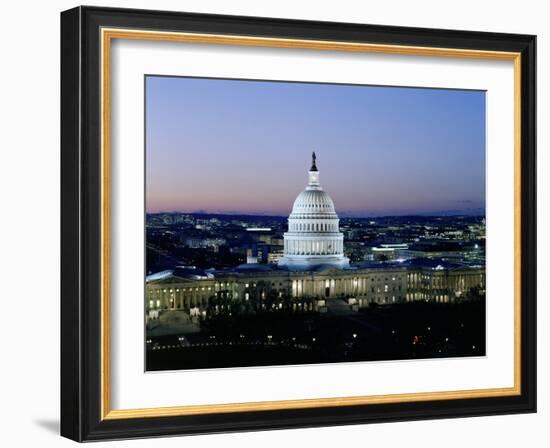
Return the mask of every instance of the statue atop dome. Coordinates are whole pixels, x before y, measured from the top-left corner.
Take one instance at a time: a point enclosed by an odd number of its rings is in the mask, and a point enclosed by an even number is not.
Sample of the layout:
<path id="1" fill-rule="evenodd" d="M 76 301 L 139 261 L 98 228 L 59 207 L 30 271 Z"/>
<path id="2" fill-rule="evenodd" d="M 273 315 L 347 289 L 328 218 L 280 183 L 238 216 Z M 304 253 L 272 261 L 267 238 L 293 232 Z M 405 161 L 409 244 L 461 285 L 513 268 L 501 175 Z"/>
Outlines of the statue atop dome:
<path id="1" fill-rule="evenodd" d="M 312 153 L 312 164 L 310 170 L 311 171 L 318 171 L 316 164 L 316 155 L 314 151 Z"/>

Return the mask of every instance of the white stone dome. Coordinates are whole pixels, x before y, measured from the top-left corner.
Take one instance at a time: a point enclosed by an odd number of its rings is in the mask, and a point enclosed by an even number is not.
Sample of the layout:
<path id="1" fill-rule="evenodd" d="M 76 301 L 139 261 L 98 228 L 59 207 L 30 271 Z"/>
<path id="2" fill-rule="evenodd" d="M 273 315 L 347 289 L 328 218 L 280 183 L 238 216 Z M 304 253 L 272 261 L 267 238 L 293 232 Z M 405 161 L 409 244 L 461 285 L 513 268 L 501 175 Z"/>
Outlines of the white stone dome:
<path id="1" fill-rule="evenodd" d="M 300 193 L 294 202 L 292 211 L 288 220 L 288 230 L 284 235 L 284 256 L 279 260 L 279 265 L 293 269 L 306 270 L 321 265 L 328 265 L 341 268 L 349 266 L 349 259 L 343 256 L 343 235 L 339 230 L 339 220 L 331 197 L 324 191 L 319 182 L 319 172 L 316 166 L 315 153 L 313 153 L 312 166 L 309 172 L 309 181 L 305 190 Z"/>
<path id="2" fill-rule="evenodd" d="M 336 214 L 334 204 L 330 196 L 324 190 L 316 189 L 306 189 L 299 194 L 293 204 L 292 214 Z"/>

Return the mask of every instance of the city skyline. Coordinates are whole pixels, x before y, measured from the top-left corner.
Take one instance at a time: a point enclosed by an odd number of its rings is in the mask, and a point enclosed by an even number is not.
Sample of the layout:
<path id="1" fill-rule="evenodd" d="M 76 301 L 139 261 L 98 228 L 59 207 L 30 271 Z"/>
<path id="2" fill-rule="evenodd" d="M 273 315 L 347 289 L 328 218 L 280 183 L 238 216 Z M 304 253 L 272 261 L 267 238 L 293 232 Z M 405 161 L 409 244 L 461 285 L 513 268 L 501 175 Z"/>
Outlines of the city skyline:
<path id="1" fill-rule="evenodd" d="M 421 218 L 454 217 L 486 217 L 481 209 L 463 210 L 445 210 L 421 213 L 401 214 L 366 214 L 361 216 L 343 213 L 339 214 L 341 219 L 367 219 L 398 218 L 417 217 Z M 146 212 L 147 215 L 193 215 L 239 217 L 239 216 L 252 218 L 256 217 L 261 218 L 279 218 L 287 220 L 289 215 L 280 214 L 258 213 L 250 213 L 234 211 L 209 212 L 205 210 L 194 210 L 190 211 L 180 210 L 159 210 L 161 211 Z"/>
<path id="2" fill-rule="evenodd" d="M 274 216 L 287 216 L 296 195 L 305 186 L 311 150 L 317 151 L 322 184 L 331 196 L 341 217 L 369 217 L 411 215 L 485 215 L 485 92 L 412 88 L 164 77 L 147 76 L 146 84 L 146 213 L 170 212 Z"/>

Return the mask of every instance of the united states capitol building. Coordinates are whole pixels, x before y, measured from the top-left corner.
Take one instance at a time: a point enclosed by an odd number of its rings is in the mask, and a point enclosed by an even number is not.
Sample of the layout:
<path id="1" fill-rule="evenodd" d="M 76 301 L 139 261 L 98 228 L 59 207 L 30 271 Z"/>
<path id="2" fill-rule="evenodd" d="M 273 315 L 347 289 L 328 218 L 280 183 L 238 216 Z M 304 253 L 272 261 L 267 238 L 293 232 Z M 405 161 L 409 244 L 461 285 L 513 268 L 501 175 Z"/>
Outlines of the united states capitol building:
<path id="1" fill-rule="evenodd" d="M 485 291 L 485 270 L 483 265 L 473 265 L 455 261 L 418 259 L 414 258 L 382 262 L 366 261 L 352 264 L 345 254 L 345 241 L 339 227 L 339 220 L 334 203 L 329 195 L 321 186 L 315 154 L 313 152 L 312 163 L 308 173 L 308 182 L 304 190 L 297 196 L 288 220 L 288 230 L 284 234 L 284 253 L 277 264 L 250 263 L 227 269 L 198 269 L 182 267 L 149 275 L 146 280 L 146 313 L 149 318 L 155 318 L 160 310 L 183 310 L 196 315 L 206 315 L 209 301 L 247 301 L 259 297 L 280 297 L 280 303 L 270 300 L 272 308 L 292 305 L 292 309 L 325 312 L 335 305 L 355 310 L 372 304 L 388 304 L 423 300 L 447 303 L 456 301 L 466 296 L 474 288 Z"/>

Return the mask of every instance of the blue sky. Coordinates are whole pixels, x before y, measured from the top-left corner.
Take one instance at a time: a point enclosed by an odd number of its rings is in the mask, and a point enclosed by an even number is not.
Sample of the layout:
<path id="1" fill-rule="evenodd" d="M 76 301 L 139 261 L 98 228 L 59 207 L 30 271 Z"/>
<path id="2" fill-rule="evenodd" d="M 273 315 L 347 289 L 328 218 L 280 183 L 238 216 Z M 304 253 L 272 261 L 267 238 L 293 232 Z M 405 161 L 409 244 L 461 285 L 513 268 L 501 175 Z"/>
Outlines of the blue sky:
<path id="1" fill-rule="evenodd" d="M 316 152 L 322 185 L 334 200 L 337 211 L 341 216 L 367 216 L 440 213 L 482 213 L 485 206 L 485 92 L 435 89 L 210 79 L 147 76 L 146 81 L 146 208 L 148 212 L 172 211 L 287 215 L 296 196 L 305 187 L 312 150 Z"/>

